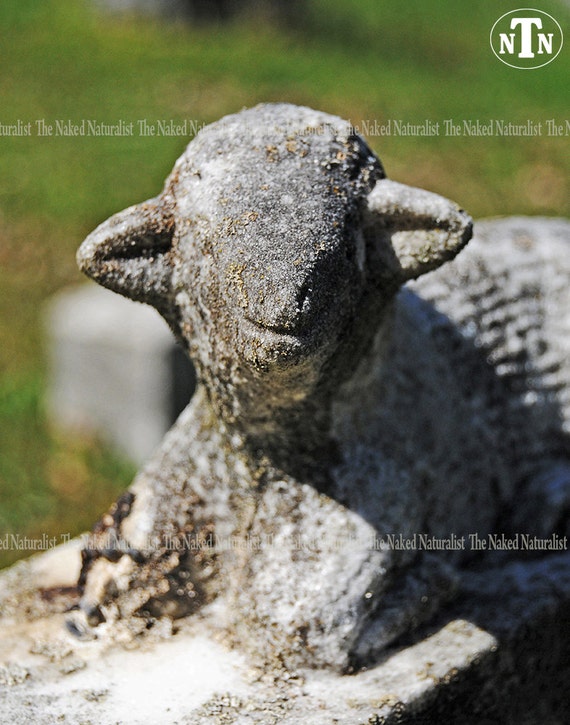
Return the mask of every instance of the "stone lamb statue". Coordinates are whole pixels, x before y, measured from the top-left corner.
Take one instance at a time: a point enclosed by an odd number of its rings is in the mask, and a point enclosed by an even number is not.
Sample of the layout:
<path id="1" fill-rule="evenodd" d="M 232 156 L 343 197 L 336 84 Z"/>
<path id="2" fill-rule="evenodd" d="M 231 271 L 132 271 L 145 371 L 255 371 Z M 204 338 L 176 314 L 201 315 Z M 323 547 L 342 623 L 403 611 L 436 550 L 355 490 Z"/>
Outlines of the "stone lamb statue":
<path id="1" fill-rule="evenodd" d="M 481 236 L 451 265 L 447 265 L 472 237 L 472 221 L 459 207 L 440 196 L 387 180 L 380 161 L 346 121 L 305 108 L 281 104 L 257 106 L 203 128 L 178 160 L 160 196 L 111 217 L 84 241 L 77 256 L 81 270 L 108 289 L 153 306 L 162 314 L 196 365 L 200 384 L 193 399 L 131 487 L 96 525 L 91 544 L 83 552 L 81 612 L 69 625 L 78 633 L 127 623 L 142 630 L 158 620 L 213 612 L 230 641 L 266 661 L 347 671 L 371 663 L 388 644 L 434 614 L 452 594 L 457 571 L 477 556 L 468 537 L 523 532 L 539 537 L 561 534 L 568 518 L 570 333 L 568 313 L 570 257 L 566 240 L 554 234 L 539 245 L 525 230 L 496 243 Z"/>

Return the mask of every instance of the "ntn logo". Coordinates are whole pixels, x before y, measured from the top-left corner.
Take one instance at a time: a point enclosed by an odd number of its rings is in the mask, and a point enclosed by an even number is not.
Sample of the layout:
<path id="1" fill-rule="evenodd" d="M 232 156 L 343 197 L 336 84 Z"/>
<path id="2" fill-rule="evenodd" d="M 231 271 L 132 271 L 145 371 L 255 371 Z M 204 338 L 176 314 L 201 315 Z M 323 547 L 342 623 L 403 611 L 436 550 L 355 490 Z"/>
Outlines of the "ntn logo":
<path id="1" fill-rule="evenodd" d="M 513 18 L 510 24 L 511 30 L 520 26 L 520 51 L 517 56 L 520 58 L 534 58 L 535 54 L 533 51 L 534 41 L 536 38 L 538 45 L 538 55 L 546 52 L 550 54 L 553 52 L 553 41 L 554 33 L 533 33 L 534 28 L 542 29 L 542 20 L 538 17 L 528 17 L 524 18 Z M 500 54 L 515 54 L 515 43 L 516 33 L 499 33 L 500 43 Z"/>
<path id="2" fill-rule="evenodd" d="M 490 36 L 491 46 L 496 56 L 503 62 L 512 67 L 521 68 L 538 68 L 552 61 L 559 53 L 562 47 L 563 39 L 562 29 L 556 20 L 551 16 L 543 11 L 530 8 L 521 8 L 505 14 L 498 19 L 493 26 Z"/>

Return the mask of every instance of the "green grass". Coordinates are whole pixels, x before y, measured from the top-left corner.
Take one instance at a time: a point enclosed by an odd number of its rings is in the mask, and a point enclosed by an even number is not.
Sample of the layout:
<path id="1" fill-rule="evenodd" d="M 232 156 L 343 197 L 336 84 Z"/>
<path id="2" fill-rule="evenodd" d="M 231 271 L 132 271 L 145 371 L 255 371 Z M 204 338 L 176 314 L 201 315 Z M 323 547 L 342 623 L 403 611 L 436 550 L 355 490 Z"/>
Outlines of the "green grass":
<path id="1" fill-rule="evenodd" d="M 56 536 L 60 541 L 62 536 L 73 535 L 89 529 L 94 522 L 94 516 L 104 511 L 116 495 L 125 488 L 133 473 L 133 468 L 95 440 L 64 435 L 51 427 L 46 420 L 42 404 L 43 386 L 39 378 L 30 377 L 24 380 L 14 379 L 4 380 L 0 392 L 0 485 L 3 505 L 0 509 L 0 548 L 5 534 L 16 534 L 38 536 L 45 532 L 49 536 Z M 5 566 L 26 553 L 26 550 L 0 549 L 0 563 Z"/>
<path id="2" fill-rule="evenodd" d="M 513 4 L 501 1 L 385 0 L 309 0 L 309 17 L 296 31 L 243 20 L 223 28 L 161 24 L 147 18 L 122 18 L 97 12 L 88 0 L 4 0 L 0 6 L 0 123 L 32 122 L 32 137 L 0 137 L 0 530 L 33 534 L 44 530 L 78 533 L 127 483 L 133 470 L 96 442 L 58 437 L 47 424 L 42 405 L 46 367 L 41 316 L 43 302 L 60 287 L 81 281 L 74 262 L 75 250 L 85 234 L 111 213 L 155 194 L 188 139 L 176 137 L 143 137 L 137 133 L 137 119 L 207 122 L 262 101 L 288 101 L 315 106 L 354 121 L 399 119 L 411 122 L 503 118 L 516 123 L 567 117 L 568 52 L 540 71 L 516 71 L 498 62 L 487 45 L 490 26 Z M 420 138 L 391 136 L 369 138 L 391 177 L 452 196 L 476 217 L 500 214 L 569 214 L 569 157 L 566 138 Z M 134 137 L 40 138 L 35 134 L 35 120 L 135 121 Z M 539 5 L 555 15 L 568 35 L 568 9 L 554 0 Z"/>
<path id="3" fill-rule="evenodd" d="M 413 121 L 452 118 L 505 118 L 515 121 L 566 116 L 567 109 L 562 89 L 568 85 L 567 55 L 538 72 L 517 72 L 499 63 L 488 47 L 488 30 L 494 19 L 511 6 L 506 2 L 424 2 L 313 0 L 311 20 L 303 34 L 280 33 L 270 28 L 237 25 L 224 29 L 189 29 L 180 25 L 162 27 L 152 22 L 109 19 L 88 10 L 88 3 L 66 0 L 3 0 L 2 58 L 9 59 L 0 72 L 4 122 L 14 119 L 94 118 L 107 122 L 153 118 L 213 120 L 223 114 L 263 100 L 286 100 L 317 105 L 355 120 L 397 118 Z M 135 138 L 126 139 L 2 139 L 4 169 L 0 189 L 4 211 L 12 216 L 44 215 L 77 225 L 82 231 L 117 207 L 155 192 L 187 139 L 173 138 Z M 490 138 L 467 142 L 441 137 L 431 139 L 397 138 L 371 139 L 392 174 L 424 180 L 427 166 L 435 184 L 456 188 L 461 202 L 477 215 L 521 211 L 559 214 L 562 203 L 568 210 L 566 141 Z M 532 198 L 526 178 L 536 166 L 547 167 L 562 178 L 563 189 Z M 564 10 L 555 3 L 542 4 L 560 17 Z M 517 182 L 510 177 L 514 171 L 522 177 Z"/>

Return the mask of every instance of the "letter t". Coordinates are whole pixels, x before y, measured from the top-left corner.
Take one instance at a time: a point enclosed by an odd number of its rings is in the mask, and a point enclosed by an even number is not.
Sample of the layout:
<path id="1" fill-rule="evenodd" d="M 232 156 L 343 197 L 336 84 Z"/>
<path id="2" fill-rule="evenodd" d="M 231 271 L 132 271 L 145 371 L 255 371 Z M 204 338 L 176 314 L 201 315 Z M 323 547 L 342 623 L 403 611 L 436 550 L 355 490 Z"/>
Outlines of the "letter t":
<path id="1" fill-rule="evenodd" d="M 517 26 L 521 25 L 521 50 L 518 55 L 519 58 L 534 58 L 535 56 L 532 50 L 532 27 L 535 26 L 539 29 L 543 28 L 541 18 L 534 18 L 515 18 L 511 20 L 511 30 L 514 30 Z"/>

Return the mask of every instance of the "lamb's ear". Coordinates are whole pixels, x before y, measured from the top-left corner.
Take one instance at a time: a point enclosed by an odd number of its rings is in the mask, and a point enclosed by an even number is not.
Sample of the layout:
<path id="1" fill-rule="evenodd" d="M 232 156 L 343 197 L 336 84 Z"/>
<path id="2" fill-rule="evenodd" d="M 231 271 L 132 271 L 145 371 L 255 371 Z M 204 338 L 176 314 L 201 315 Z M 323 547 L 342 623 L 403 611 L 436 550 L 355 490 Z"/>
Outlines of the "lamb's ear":
<path id="1" fill-rule="evenodd" d="M 415 278 L 438 267 L 455 256 L 472 237 L 472 220 L 465 212 L 452 202 L 436 194 L 381 178 L 369 194 L 365 218 L 366 234 L 371 237 L 383 262 L 392 268 L 391 272 L 402 282 Z"/>
<path id="2" fill-rule="evenodd" d="M 132 299 L 150 304 L 163 311 L 169 295 L 171 272 L 170 253 L 174 230 L 174 221 L 159 197 L 129 208 L 111 217 L 92 232 L 81 245 L 77 254 L 77 261 L 81 271 L 103 286 Z"/>

